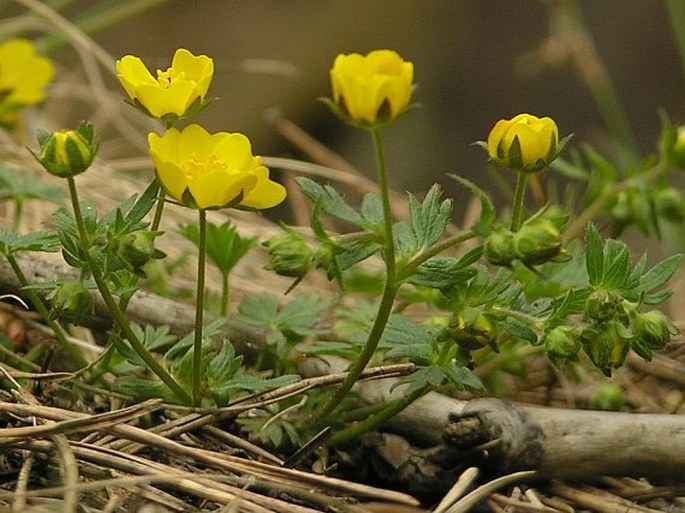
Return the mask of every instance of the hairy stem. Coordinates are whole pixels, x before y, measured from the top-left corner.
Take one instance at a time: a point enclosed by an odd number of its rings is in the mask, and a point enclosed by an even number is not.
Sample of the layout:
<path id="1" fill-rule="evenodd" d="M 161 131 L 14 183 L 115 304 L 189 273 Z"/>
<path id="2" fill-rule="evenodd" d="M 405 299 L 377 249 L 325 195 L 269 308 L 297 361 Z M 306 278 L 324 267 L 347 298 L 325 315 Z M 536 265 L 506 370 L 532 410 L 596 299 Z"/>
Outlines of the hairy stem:
<path id="1" fill-rule="evenodd" d="M 352 364 L 345 379 L 328 402 L 317 416 L 317 420 L 323 420 L 335 410 L 351 389 L 374 354 L 389 318 L 398 289 L 395 254 L 393 224 L 387 168 L 380 129 L 375 127 L 371 132 L 373 139 L 379 175 L 379 182 L 383 208 L 384 220 L 384 257 L 386 269 L 386 278 L 382 296 L 374 322 L 369 333 L 363 350 Z"/>
<path id="2" fill-rule="evenodd" d="M 206 230 L 206 214 L 205 210 L 199 209 L 199 216 L 198 262 L 195 323 L 193 355 L 193 402 L 194 406 L 199 406 L 201 398 L 202 347 L 203 337 L 204 294 L 205 272 L 206 247 L 207 243 Z"/>
<path id="3" fill-rule="evenodd" d="M 114 321 L 136 352 L 148 366 L 152 372 L 158 376 L 182 402 L 189 403 L 191 398 L 172 376 L 162 366 L 147 349 L 139 339 L 131 327 L 113 296 L 99 267 L 92 257 L 90 251 L 91 247 L 90 238 L 86 229 L 81 210 L 74 179 L 73 177 L 68 177 L 69 188 L 73 210 L 80 237 L 84 255 L 99 291 Z"/>

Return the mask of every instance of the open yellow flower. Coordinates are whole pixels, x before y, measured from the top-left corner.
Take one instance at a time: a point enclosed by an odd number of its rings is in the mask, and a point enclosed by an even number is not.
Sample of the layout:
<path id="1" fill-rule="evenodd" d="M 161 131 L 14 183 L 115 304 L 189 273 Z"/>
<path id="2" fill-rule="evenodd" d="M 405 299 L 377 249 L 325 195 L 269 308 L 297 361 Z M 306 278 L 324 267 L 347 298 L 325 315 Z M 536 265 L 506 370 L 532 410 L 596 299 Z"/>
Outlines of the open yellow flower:
<path id="1" fill-rule="evenodd" d="M 48 58 L 38 55 L 32 42 L 27 40 L 13 38 L 0 44 L 0 120 L 7 120 L 14 113 L 22 108 L 39 103 L 45 98 L 45 89 L 54 76 L 54 66 Z"/>
<path id="2" fill-rule="evenodd" d="M 148 135 L 151 156 L 154 162 L 157 176 L 162 186 L 170 196 L 185 206 L 204 210 L 226 207 L 253 209 L 266 209 L 277 205 L 285 199 L 286 191 L 283 186 L 269 179 L 269 170 L 264 166 L 260 157 L 253 156 L 249 139 L 242 134 L 221 132 L 212 135 L 199 125 L 192 124 L 180 131 L 174 128 L 168 129 L 162 137 L 153 132 Z"/>
<path id="3" fill-rule="evenodd" d="M 530 114 L 522 113 L 509 120 L 501 120 L 497 122 L 489 134 L 487 142 L 487 149 L 490 156 L 504 166 L 516 170 L 527 172 L 534 172 L 538 171 L 550 163 L 557 157 L 563 146 L 559 144 L 559 137 L 557 125 L 550 117 L 539 118 Z"/>
<path id="4" fill-rule="evenodd" d="M 146 113 L 155 118 L 184 118 L 194 110 L 198 110 L 205 105 L 205 98 L 212 81 L 214 69 L 213 61 L 210 57 L 203 55 L 196 56 L 186 49 L 178 49 L 174 55 L 171 67 L 165 71 L 157 70 L 155 78 L 148 70 L 140 58 L 128 54 L 116 62 L 118 77 L 123 87 L 134 104 L 143 108 Z"/>
<path id="5" fill-rule="evenodd" d="M 337 56 L 330 71 L 333 93 L 333 99 L 344 116 L 354 123 L 373 125 L 390 122 L 406 110 L 410 103 L 412 90 L 413 72 L 413 64 L 404 60 L 393 50 L 373 50 L 365 56 L 355 53 L 345 55 L 341 54 Z"/>

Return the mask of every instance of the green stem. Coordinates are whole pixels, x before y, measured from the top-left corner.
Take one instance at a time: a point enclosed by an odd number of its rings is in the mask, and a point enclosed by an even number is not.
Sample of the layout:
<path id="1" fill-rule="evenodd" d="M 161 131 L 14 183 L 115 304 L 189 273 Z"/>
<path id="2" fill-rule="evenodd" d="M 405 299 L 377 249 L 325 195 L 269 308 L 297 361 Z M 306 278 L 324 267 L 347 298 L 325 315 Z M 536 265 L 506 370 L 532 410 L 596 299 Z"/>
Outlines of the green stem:
<path id="1" fill-rule="evenodd" d="M 220 314 L 223 318 L 228 314 L 229 294 L 229 273 L 222 273 L 222 291 L 220 307 Z"/>
<path id="2" fill-rule="evenodd" d="M 157 231 L 160 225 L 163 211 L 165 205 L 166 193 L 160 188 L 159 194 L 152 223 L 149 231 Z"/>
<path id="3" fill-rule="evenodd" d="M 414 391 L 388 403 L 381 411 L 363 421 L 357 423 L 334 434 L 326 443 L 327 446 L 333 446 L 354 438 L 375 428 L 404 409 L 428 391 L 429 387 L 425 386 L 414 390 Z"/>
<path id="4" fill-rule="evenodd" d="M 19 231 L 20 222 L 23 211 L 23 199 L 19 198 L 15 198 L 14 202 L 15 204 L 15 210 L 14 214 L 13 227 L 15 231 Z"/>
<path id="5" fill-rule="evenodd" d="M 27 287 L 30 285 L 26 277 L 13 254 L 9 253 L 6 257 L 13 271 L 24 290 L 23 290 L 34 308 L 52 331 L 59 342 L 75 363 L 81 368 L 89 364 L 81 353 L 68 339 L 60 325 L 50 317 L 48 309 L 35 291 Z"/>
<path id="6" fill-rule="evenodd" d="M 99 267 L 92 257 L 90 251 L 90 238 L 86 229 L 81 210 L 74 179 L 73 177 L 68 177 L 69 188 L 73 210 L 81 241 L 84 256 L 100 293 L 114 321 L 136 352 L 148 366 L 169 388 L 183 403 L 189 403 L 191 398 L 172 376 L 162 367 L 137 337 L 114 298 Z"/>
<path id="7" fill-rule="evenodd" d="M 206 233 L 206 214 L 205 210 L 199 209 L 199 216 L 198 264 L 197 281 L 196 308 L 193 356 L 193 405 L 197 407 L 200 403 L 201 397 L 201 385 L 203 326 L 204 300 L 205 267 L 206 251 L 207 240 Z"/>
<path id="8" fill-rule="evenodd" d="M 412 275 L 417 268 L 432 257 L 437 255 L 449 248 L 478 236 L 474 231 L 469 230 L 464 232 L 447 238 L 427 248 L 404 265 L 398 272 L 398 281 L 402 281 Z"/>
<path id="9" fill-rule="evenodd" d="M 386 269 L 386 279 L 383 292 L 376 316 L 362 351 L 350 367 L 347 375 L 332 397 L 316 417 L 317 420 L 323 420 L 335 410 L 351 389 L 374 354 L 385 328 L 390 315 L 398 288 L 396 268 L 394 235 L 393 230 L 393 219 L 391 207 L 387 168 L 380 129 L 376 127 L 371 130 L 373 139 L 379 175 L 379 181 L 384 217 L 384 230 L 385 238 L 384 257 Z"/>
<path id="10" fill-rule="evenodd" d="M 514 200 L 513 205 L 511 225 L 511 232 L 517 232 L 521 225 L 523 214 L 523 210 L 527 180 L 528 176 L 526 172 L 518 171 L 517 174 L 517 180 Z"/>

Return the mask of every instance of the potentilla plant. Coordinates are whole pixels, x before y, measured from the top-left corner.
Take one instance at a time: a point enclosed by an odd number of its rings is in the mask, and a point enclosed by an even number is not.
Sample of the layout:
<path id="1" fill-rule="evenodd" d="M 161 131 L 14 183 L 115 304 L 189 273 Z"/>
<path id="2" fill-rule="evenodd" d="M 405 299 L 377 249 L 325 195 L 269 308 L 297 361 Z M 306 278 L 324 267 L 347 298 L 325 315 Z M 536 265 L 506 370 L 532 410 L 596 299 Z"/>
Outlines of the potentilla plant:
<path id="1" fill-rule="evenodd" d="M 375 292 L 371 301 L 331 302 L 319 296 L 252 296 L 238 307 L 237 319 L 263 332 L 265 348 L 254 369 L 270 367 L 271 379 L 247 373 L 229 340 L 213 343 L 228 315 L 228 275 L 255 240 L 240 237 L 233 226 L 208 224 L 207 212 L 219 209 L 265 210 L 284 202 L 288 191 L 273 178 L 245 134 L 210 131 L 189 119 L 208 105 L 214 65 L 210 57 L 179 48 L 169 69 L 151 74 L 139 57 L 126 56 L 116 62 L 118 77 L 132 106 L 161 122 L 159 131 L 146 135 L 155 174 L 147 188 L 104 214 L 80 199 L 76 180 L 96 163 L 98 146 L 92 125 L 83 122 L 77 129 L 38 134 L 39 147 L 32 152 L 48 172 L 67 181 L 72 208 L 60 208 L 50 221 L 58 234 L 43 232 L 21 236 L 10 230 L 0 231 L 0 250 L 22 281 L 31 302 L 81 369 L 88 365 L 61 330 L 58 319 L 79 322 L 93 311 L 92 293 L 97 289 L 115 320 L 107 350 L 90 375 L 93 382 L 109 371 L 119 376 L 112 388 L 138 399 L 152 396 L 197 407 L 227 405 L 238 391 L 265 391 L 294 381 L 297 364 L 305 356 L 339 356 L 351 361 L 345 379 L 326 393 L 310 392 L 308 405 L 271 406 L 283 426 L 275 440 L 287 431 L 296 442 L 308 439 L 294 431 L 334 427 L 329 444 L 338 444 L 374 427 L 432 389 L 445 385 L 484 393 L 485 387 L 473 371 L 483 356 L 506 350 L 511 361 L 523 354 L 522 348 L 546 354 L 557 367 L 582 363 L 608 375 L 622 366 L 629 350 L 647 359 L 667 345 L 677 329 L 657 307 L 670 296 L 663 288 L 682 260 L 678 254 L 650 266 L 646 255 L 634 260 L 626 243 L 606 236 L 591 221 L 602 218 L 614 236 L 636 219 L 644 205 L 653 215 L 644 228 L 651 234 L 665 222 L 685 218 L 682 197 L 666 180 L 667 170 L 682 166 L 685 143 L 679 128 L 665 121 L 657 160 L 648 159 L 623 177 L 590 147 L 566 162 L 561 155 L 569 139 L 552 118 L 524 113 L 496 122 L 483 145 L 490 160 L 517 180 L 512 203 L 497 210 L 489 194 L 461 176 L 449 176 L 480 200 L 480 217 L 461 231 L 451 226 L 454 205 L 435 184 L 424 196 L 407 193 L 409 220 L 396 221 L 390 196 L 388 163 L 383 144 L 383 130 L 411 111 L 414 94 L 414 64 L 388 49 L 336 56 L 330 71 L 332 98 L 324 100 L 338 118 L 370 134 L 378 170 L 379 192 L 366 194 L 358 206 L 350 204 L 335 187 L 302 177 L 296 181 L 312 205 L 311 226 L 314 242 L 293 226 L 265 242 L 271 271 L 294 279 L 293 288 L 312 271 L 321 270 L 345 294 Z M 157 247 L 164 205 L 197 211 L 197 223 L 180 229 L 198 248 L 195 331 L 181 338 L 171 335 L 167 327 L 139 326 L 128 321 L 125 310 L 150 262 L 166 257 Z M 413 363 L 416 370 L 398 380 L 398 399 L 372 409 L 355 410 L 351 392 L 366 367 L 373 362 L 403 361 Z M 79 270 L 79 279 L 47 285 L 49 306 L 35 292 L 42 285 L 28 284 L 14 255 L 19 251 L 60 251 L 68 264 Z M 530 205 L 525 194 L 530 176 L 559 171 L 588 187 L 587 203 Z M 223 290 L 219 320 L 205 325 L 205 270 L 207 257 L 221 270 Z M 40 68 L 33 98 L 39 100 L 51 73 L 38 57 L 33 64 Z M 344 221 L 351 233 L 333 233 L 324 226 L 324 215 Z M 382 260 L 382 271 L 375 275 L 362 263 L 375 255 Z M 420 306 L 425 318 L 406 315 L 405 307 Z M 269 420 L 254 419 L 244 425 L 269 426 Z M 157 381 L 131 371 L 153 373 Z M 644 185 L 650 181 L 658 186 L 652 192 Z"/>

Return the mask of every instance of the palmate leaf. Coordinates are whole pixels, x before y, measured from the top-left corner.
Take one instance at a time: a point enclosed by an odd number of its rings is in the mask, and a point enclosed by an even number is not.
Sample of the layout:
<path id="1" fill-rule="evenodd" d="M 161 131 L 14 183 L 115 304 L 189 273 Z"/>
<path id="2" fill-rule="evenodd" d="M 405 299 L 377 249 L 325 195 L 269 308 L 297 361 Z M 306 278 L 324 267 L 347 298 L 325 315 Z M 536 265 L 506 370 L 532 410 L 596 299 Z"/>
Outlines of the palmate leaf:
<path id="1" fill-rule="evenodd" d="M 452 212 L 453 202 L 448 199 L 441 201 L 441 191 L 438 185 L 433 185 L 425 197 L 423 202 L 420 202 L 413 194 L 409 193 L 409 205 L 413 230 L 419 250 L 424 249 L 436 243 L 444 236 Z"/>
<path id="2" fill-rule="evenodd" d="M 328 185 L 322 186 L 310 179 L 303 177 L 297 177 L 296 181 L 304 193 L 313 203 L 318 204 L 323 211 L 332 216 L 350 223 L 359 227 L 364 226 L 364 218 L 346 202 L 334 187 Z"/>
<path id="3" fill-rule="evenodd" d="M 28 251 L 54 252 L 59 250 L 59 241 L 56 234 L 42 231 L 30 233 L 25 235 L 20 235 L 15 231 L 11 229 L 0 229 L 0 253 L 6 256 L 17 252 Z"/>

